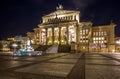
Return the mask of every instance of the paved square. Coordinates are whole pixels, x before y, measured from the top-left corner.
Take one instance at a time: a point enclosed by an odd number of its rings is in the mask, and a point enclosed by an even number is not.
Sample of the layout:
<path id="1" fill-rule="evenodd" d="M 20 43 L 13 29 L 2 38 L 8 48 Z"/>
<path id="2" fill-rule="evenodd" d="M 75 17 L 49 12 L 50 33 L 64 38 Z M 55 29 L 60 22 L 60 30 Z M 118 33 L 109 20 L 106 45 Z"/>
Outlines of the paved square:
<path id="1" fill-rule="evenodd" d="M 112 59 L 112 58 L 107 57 L 100 55 L 94 55 L 90 54 L 92 55 L 86 55 L 85 60 L 86 61 L 85 64 L 85 79 L 120 79 L 120 74 L 119 76 L 120 72 L 120 62 Z M 114 53 L 113 55 L 112 54 L 107 56 L 111 56 L 114 57 Z M 105 55 L 107 55 L 106 53 Z"/>
<path id="2" fill-rule="evenodd" d="M 116 66 L 102 65 L 86 65 L 85 68 L 86 68 L 85 72 L 85 76 L 86 78 L 84 79 L 120 79 L 120 66 Z"/>
<path id="3" fill-rule="evenodd" d="M 42 64 L 38 64 L 23 68 L 16 70 L 14 71 L 19 72 L 21 72 L 35 74 L 49 75 L 55 76 L 66 77 L 69 73 L 73 67 L 75 65 L 73 64 L 66 64 L 52 63 L 40 63 Z"/>
<path id="4" fill-rule="evenodd" d="M 75 64 L 76 63 L 78 59 L 65 59 L 58 58 L 54 59 L 47 61 L 50 62 L 63 63 L 72 63 L 70 64 L 74 63 Z"/>
<path id="5" fill-rule="evenodd" d="M 72 54 L 64 53 L 58 53 L 56 54 L 47 54 L 42 56 L 30 57 L 16 57 L 0 56 L 1 60 L 0 61 L 0 79 L 67 79 L 65 78 L 70 79 L 120 79 L 120 61 L 115 59 L 119 59 L 120 55 L 120 54 L 102 54 L 90 53 L 92 54 L 85 53 L 87 54 L 81 53 L 76 53 Z"/>
<path id="6" fill-rule="evenodd" d="M 81 54 L 82 53 L 78 53 L 76 54 L 72 54 L 60 57 L 61 58 L 72 59 L 76 59 L 80 58 Z"/>
<path id="7" fill-rule="evenodd" d="M 33 63 L 31 62 L 18 61 L 3 61 L 1 62 L 0 63 L 0 70 L 4 70 L 10 68 L 16 67 L 28 64 Z"/>

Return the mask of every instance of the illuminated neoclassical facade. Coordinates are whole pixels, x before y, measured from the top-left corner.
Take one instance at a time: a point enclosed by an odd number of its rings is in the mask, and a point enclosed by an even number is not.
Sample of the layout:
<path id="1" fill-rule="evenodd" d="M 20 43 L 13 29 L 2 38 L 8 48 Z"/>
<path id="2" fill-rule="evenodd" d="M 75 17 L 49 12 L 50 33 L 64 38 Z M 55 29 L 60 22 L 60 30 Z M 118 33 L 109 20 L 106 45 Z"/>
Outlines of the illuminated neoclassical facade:
<path id="1" fill-rule="evenodd" d="M 71 41 L 72 42 L 76 43 L 78 52 L 79 51 L 86 52 L 111 52 L 115 50 L 114 39 L 114 32 L 115 24 L 113 23 L 108 24 L 110 25 L 98 26 L 93 26 L 91 22 L 81 22 L 80 17 L 80 13 L 79 11 L 67 10 L 63 10 L 63 6 L 61 5 L 59 5 L 56 9 L 56 11 L 42 17 L 42 23 L 37 26 L 39 27 L 35 28 L 34 27 L 34 32 L 28 32 L 27 35 L 30 38 L 35 41 L 35 44 L 46 45 L 51 45 L 55 44 L 64 45 L 71 45 Z"/>

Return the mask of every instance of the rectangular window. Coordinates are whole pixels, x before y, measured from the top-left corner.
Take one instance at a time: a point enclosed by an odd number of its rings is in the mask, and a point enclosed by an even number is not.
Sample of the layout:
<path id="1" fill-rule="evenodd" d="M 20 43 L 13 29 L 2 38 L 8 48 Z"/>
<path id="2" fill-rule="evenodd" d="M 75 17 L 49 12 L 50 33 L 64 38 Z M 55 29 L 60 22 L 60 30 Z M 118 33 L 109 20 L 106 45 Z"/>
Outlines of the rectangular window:
<path id="1" fill-rule="evenodd" d="M 85 41 L 88 42 L 88 40 Z"/>
<path id="2" fill-rule="evenodd" d="M 101 36 L 101 32 L 99 32 L 99 36 Z"/>
<path id="3" fill-rule="evenodd" d="M 79 41 L 82 42 L 82 40 Z"/>
<path id="4" fill-rule="evenodd" d="M 97 36 L 96 39 L 97 40 L 99 40 Z"/>
<path id="5" fill-rule="evenodd" d="M 101 32 L 102 37 L 103 36 L 103 32 Z"/>
<path id="6" fill-rule="evenodd" d="M 96 32 L 96 36 L 98 36 L 98 32 Z"/>
<path id="7" fill-rule="evenodd" d="M 95 40 L 95 37 L 92 39 Z"/>
<path id="8" fill-rule="evenodd" d="M 106 30 L 104 33 L 104 36 L 108 35 L 107 34 Z"/>
<path id="9" fill-rule="evenodd" d="M 96 43 L 96 41 L 93 41 L 93 43 Z"/>
<path id="10" fill-rule="evenodd" d="M 93 33 L 94 37 L 96 35 L 94 31 Z"/>

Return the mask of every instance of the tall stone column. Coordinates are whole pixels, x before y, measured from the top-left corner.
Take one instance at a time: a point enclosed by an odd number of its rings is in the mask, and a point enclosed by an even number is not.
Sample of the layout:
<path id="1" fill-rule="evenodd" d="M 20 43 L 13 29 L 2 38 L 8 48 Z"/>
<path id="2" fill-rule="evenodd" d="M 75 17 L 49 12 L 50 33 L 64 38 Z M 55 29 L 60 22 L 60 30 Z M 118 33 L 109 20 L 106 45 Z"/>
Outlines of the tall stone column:
<path id="1" fill-rule="evenodd" d="M 48 29 L 49 28 L 44 29 L 46 30 L 46 46 L 48 42 L 47 34 L 48 30 Z"/>
<path id="2" fill-rule="evenodd" d="M 35 44 L 37 44 L 37 38 L 36 31 L 34 34 Z"/>
<path id="3" fill-rule="evenodd" d="M 78 45 L 79 39 L 79 29 L 77 23 L 76 25 L 76 29 L 75 27 L 76 31 L 76 42 Z"/>
<path id="4" fill-rule="evenodd" d="M 42 37 L 41 29 L 39 29 L 39 43 L 42 44 L 41 42 L 42 38 L 41 35 Z"/>
<path id="5" fill-rule="evenodd" d="M 39 45 L 41 40 L 40 37 L 40 28 L 38 31 L 38 35 Z"/>
<path id="6" fill-rule="evenodd" d="M 69 44 L 69 26 L 66 27 L 67 33 L 67 44 Z"/>
<path id="7" fill-rule="evenodd" d="M 59 27 L 59 44 L 61 44 L 61 27 Z"/>
<path id="8" fill-rule="evenodd" d="M 54 28 L 52 26 L 52 44 L 54 44 Z"/>

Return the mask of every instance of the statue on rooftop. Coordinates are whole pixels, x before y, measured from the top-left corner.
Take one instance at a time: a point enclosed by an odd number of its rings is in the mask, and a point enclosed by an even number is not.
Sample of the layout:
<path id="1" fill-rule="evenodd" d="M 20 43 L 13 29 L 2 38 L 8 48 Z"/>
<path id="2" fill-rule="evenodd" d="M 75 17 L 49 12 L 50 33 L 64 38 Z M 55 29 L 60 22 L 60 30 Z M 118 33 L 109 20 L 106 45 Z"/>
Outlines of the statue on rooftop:
<path id="1" fill-rule="evenodd" d="M 59 10 L 63 10 L 63 6 L 59 4 L 58 8 L 57 6 L 56 9 Z"/>

